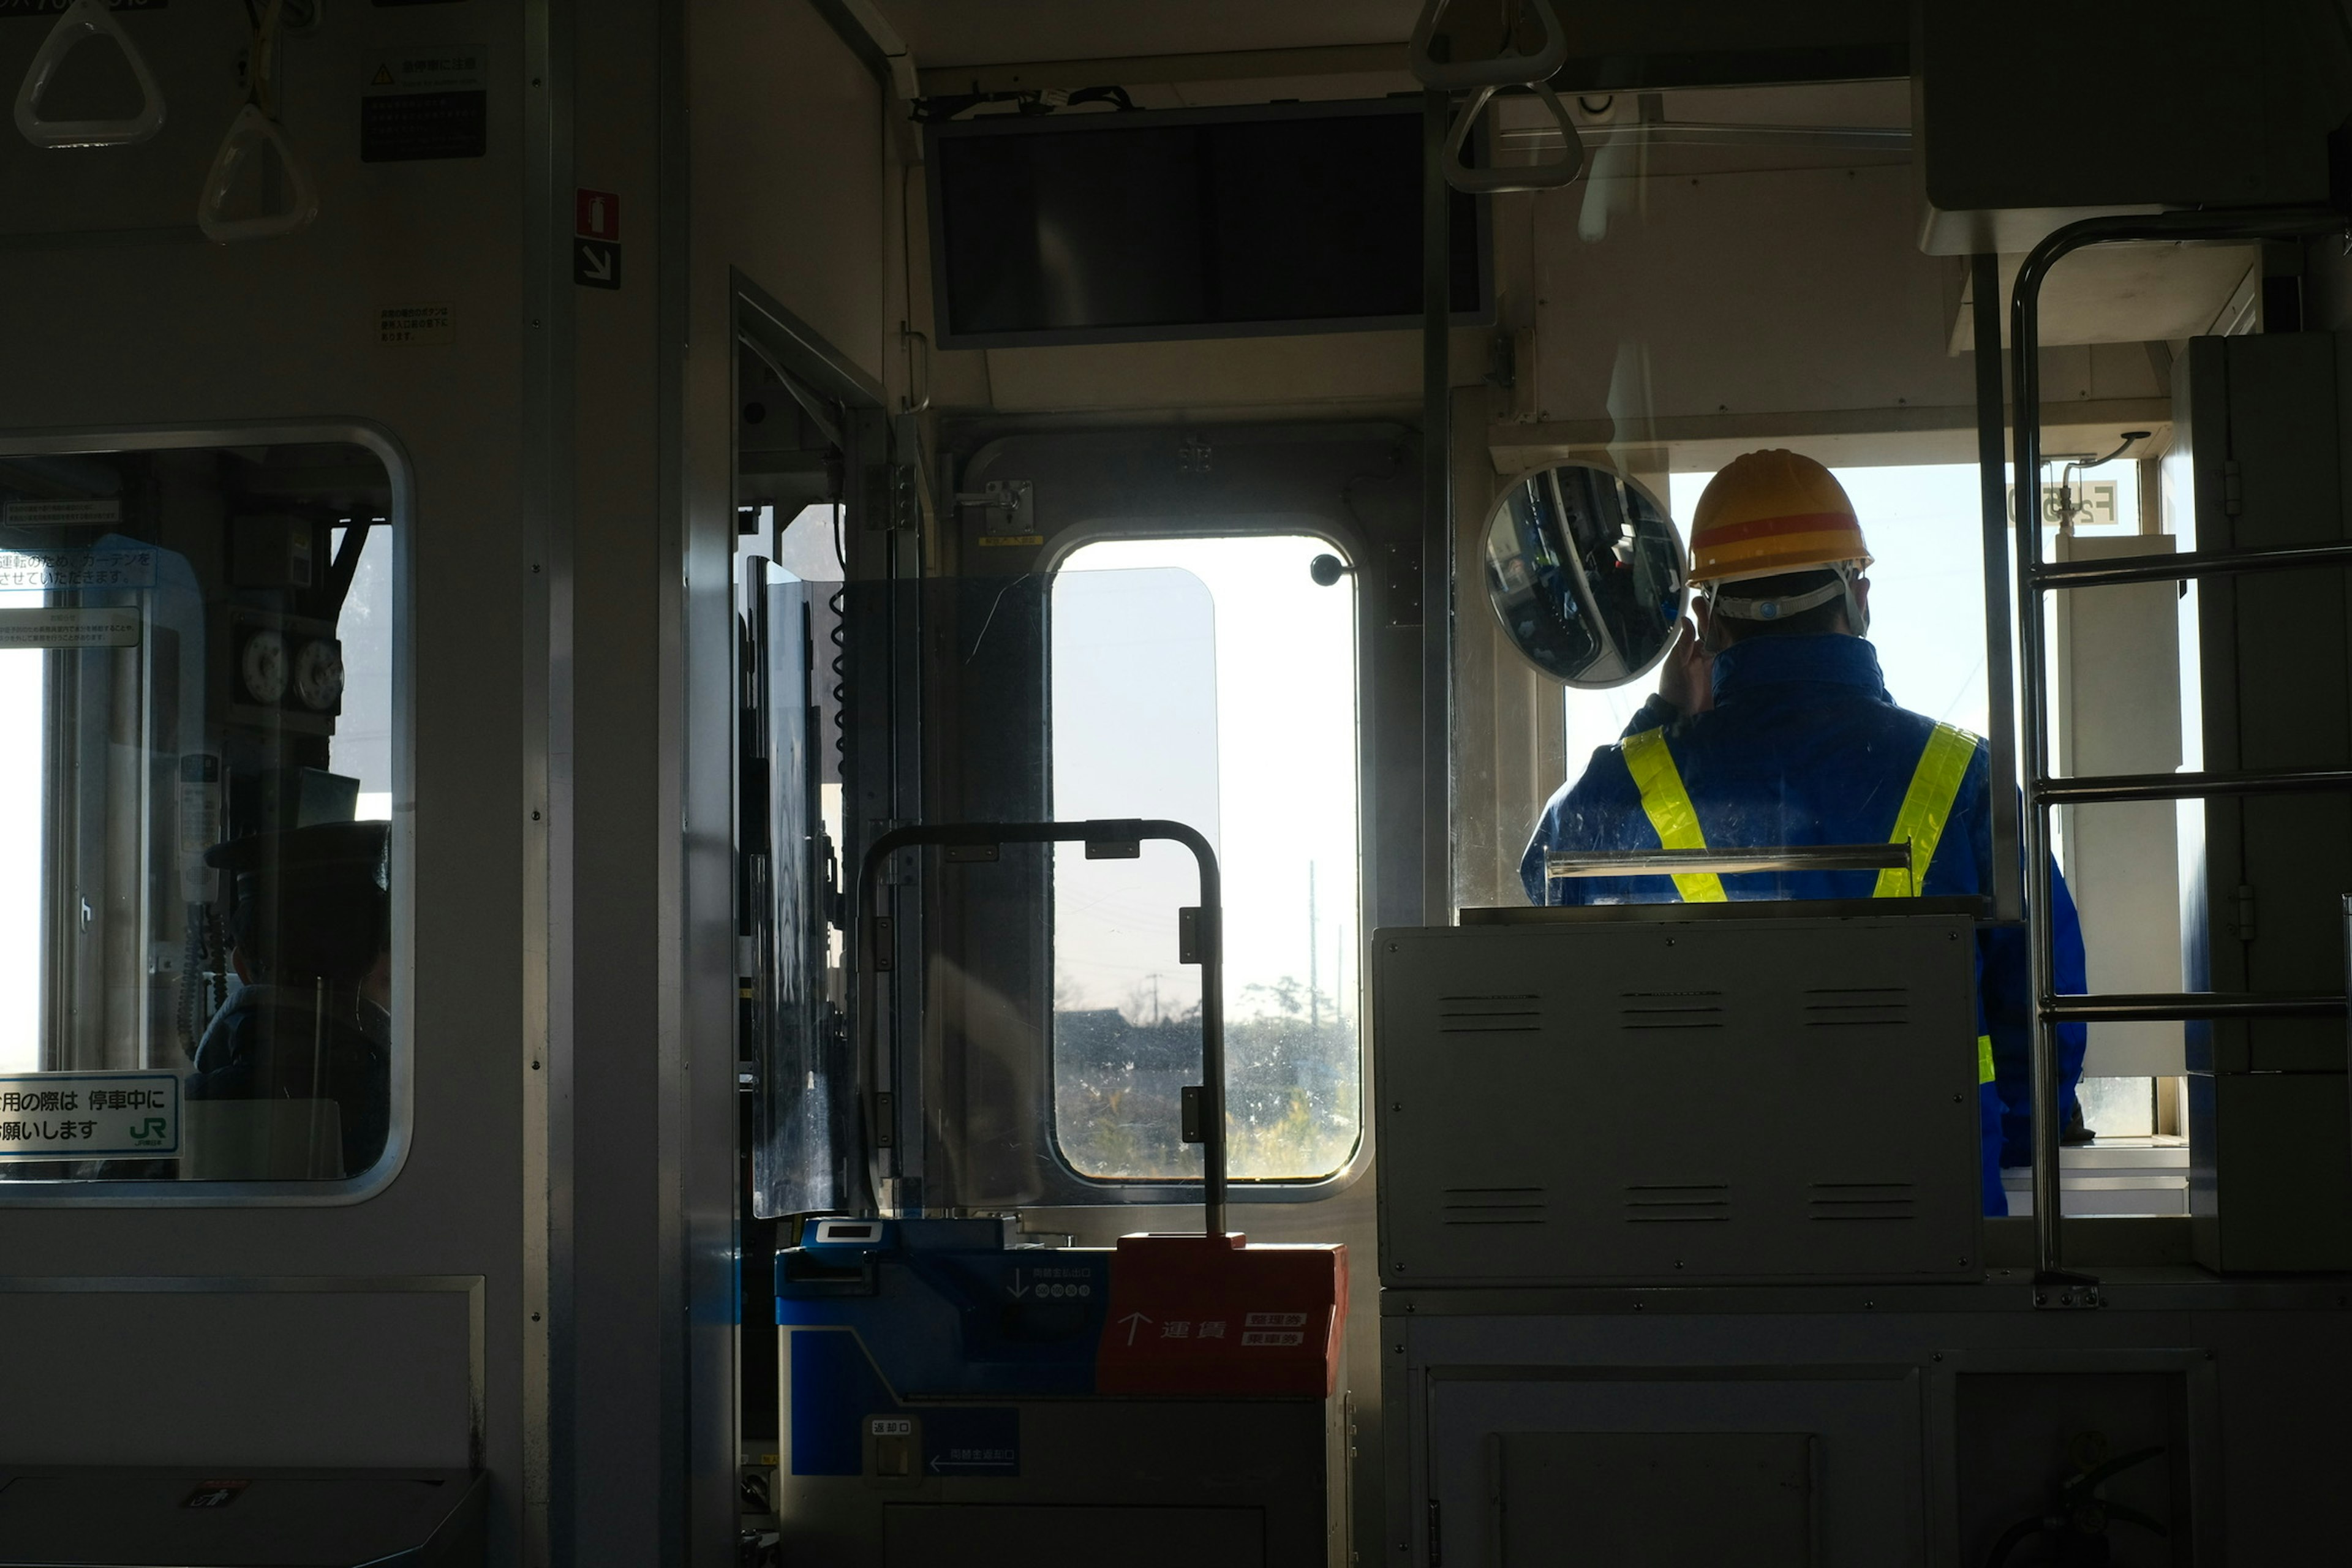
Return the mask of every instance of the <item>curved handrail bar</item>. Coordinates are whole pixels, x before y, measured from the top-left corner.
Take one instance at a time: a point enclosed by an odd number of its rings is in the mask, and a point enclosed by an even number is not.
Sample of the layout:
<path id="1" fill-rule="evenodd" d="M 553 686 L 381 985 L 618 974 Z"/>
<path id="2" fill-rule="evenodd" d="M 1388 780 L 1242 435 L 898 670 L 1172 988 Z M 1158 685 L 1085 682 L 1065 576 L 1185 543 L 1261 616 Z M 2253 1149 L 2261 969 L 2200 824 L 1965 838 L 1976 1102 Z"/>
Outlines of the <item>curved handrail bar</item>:
<path id="1" fill-rule="evenodd" d="M 1573 183 L 1585 164 L 1585 149 L 1570 112 L 1546 81 L 1539 79 L 1528 84 L 1551 112 L 1563 137 L 1567 154 L 1563 160 L 1528 165 L 1473 167 L 1465 161 L 1464 152 L 1469 134 L 1497 89 L 1492 87 L 1479 88 L 1457 117 L 1448 135 L 1442 172 L 1448 185 L 1470 195 L 1487 195 L 1560 189 Z"/>
<path id="2" fill-rule="evenodd" d="M 106 0 L 74 0 L 60 16 L 30 64 L 15 100 L 15 124 L 30 143 L 43 147 L 83 147 L 134 144 L 148 140 L 163 126 L 166 102 L 142 56 L 110 13 Z M 142 92 L 142 108 L 136 115 L 123 120 L 43 120 L 37 103 L 65 58 L 79 44 L 101 36 L 112 40 L 121 50 Z"/>
<path id="3" fill-rule="evenodd" d="M 2042 495 L 2038 332 L 2039 292 L 2050 270 L 2069 253 L 2088 245 L 2115 242 L 2296 238 L 2347 231 L 2347 215 L 2328 207 L 2194 210 L 2093 217 L 2059 227 L 2029 252 L 2015 277 L 2011 300 L 2012 468 L 2016 497 L 2020 644 L 2025 692 L 2036 697 L 2048 691 L 2040 595 L 2051 585 L 2040 580 Z M 2022 853 L 2027 877 L 2030 977 L 2035 1014 L 2031 1034 L 2033 1202 L 2038 1275 L 2048 1278 L 2063 1275 L 2060 1184 L 2060 1086 L 2054 1033 L 2055 961 L 2047 798 L 2032 800 L 2022 816 Z M 2038 795 L 2049 775 L 2046 729 L 2030 710 L 2023 731 L 2023 773 Z"/>
<path id="4" fill-rule="evenodd" d="M 1411 67 L 1416 79 L 1429 88 L 1451 91 L 1528 84 L 1547 79 L 1566 61 L 1567 37 L 1550 0 L 1526 0 L 1535 10 L 1544 28 L 1544 42 L 1533 55 L 1503 55 L 1488 60 L 1455 64 L 1433 60 L 1429 52 L 1437 24 L 1449 0 L 1426 0 L 1411 41 Z"/>
<path id="5" fill-rule="evenodd" d="M 856 1028 L 861 1078 L 873 1082 L 873 1007 L 867 989 L 877 971 L 875 934 L 869 930 L 875 879 L 892 853 L 908 847 L 971 847 L 1050 843 L 1131 844 L 1149 839 L 1174 841 L 1191 850 L 1199 867 L 1202 912 L 1200 940 L 1203 1082 L 1201 1094 L 1205 1229 L 1211 1238 L 1224 1236 L 1228 1169 L 1225 1130 L 1222 967 L 1221 876 L 1215 853 L 1204 837 L 1191 826 L 1166 819 L 1098 819 L 1075 822 L 980 823 L 915 825 L 894 829 L 877 837 L 862 857 L 849 914 L 847 956 L 855 973 Z"/>

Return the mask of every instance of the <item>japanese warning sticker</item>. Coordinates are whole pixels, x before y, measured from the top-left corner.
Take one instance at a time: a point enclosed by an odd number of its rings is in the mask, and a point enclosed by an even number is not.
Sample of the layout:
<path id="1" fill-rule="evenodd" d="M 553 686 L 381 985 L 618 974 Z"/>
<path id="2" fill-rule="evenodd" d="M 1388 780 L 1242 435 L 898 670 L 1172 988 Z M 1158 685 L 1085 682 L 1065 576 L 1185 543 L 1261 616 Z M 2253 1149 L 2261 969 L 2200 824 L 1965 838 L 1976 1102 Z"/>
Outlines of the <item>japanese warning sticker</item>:
<path id="1" fill-rule="evenodd" d="M 173 1072 L 36 1073 L 0 1075 L 0 1162 L 128 1156 L 175 1158 L 179 1151 L 180 1081 Z"/>
<path id="2" fill-rule="evenodd" d="M 141 641 L 142 623 L 139 611 L 118 609 L 38 608 L 0 607 L 0 648 L 82 648 L 137 647 Z"/>
<path id="3" fill-rule="evenodd" d="M 487 84 L 484 54 L 478 45 L 385 47 L 370 56 L 362 93 L 361 159 L 369 163 L 482 157 L 487 150 Z"/>

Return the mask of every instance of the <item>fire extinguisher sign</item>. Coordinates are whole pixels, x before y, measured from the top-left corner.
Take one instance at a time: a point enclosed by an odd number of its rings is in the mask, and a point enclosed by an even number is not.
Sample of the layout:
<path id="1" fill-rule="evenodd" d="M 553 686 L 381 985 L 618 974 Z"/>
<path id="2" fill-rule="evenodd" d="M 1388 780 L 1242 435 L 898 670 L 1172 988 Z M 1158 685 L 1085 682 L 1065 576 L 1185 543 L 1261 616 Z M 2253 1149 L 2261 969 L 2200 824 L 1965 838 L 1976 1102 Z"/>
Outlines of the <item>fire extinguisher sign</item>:
<path id="1" fill-rule="evenodd" d="M 574 282 L 584 287 L 616 289 L 620 288 L 619 196 L 614 193 L 583 188 L 575 190 Z"/>

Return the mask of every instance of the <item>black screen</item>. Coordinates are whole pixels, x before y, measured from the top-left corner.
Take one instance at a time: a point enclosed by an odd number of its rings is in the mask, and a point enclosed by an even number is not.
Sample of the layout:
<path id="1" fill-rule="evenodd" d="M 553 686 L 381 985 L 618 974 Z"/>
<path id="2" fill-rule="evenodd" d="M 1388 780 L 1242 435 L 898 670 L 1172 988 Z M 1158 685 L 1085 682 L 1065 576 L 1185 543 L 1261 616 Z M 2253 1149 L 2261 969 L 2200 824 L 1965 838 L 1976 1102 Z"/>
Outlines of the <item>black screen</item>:
<path id="1" fill-rule="evenodd" d="M 1034 334 L 1134 338 L 1343 321 L 1418 321 L 1422 308 L 1422 121 L 1419 111 L 1378 105 L 1356 111 L 1242 120 L 1122 114 L 1011 127 L 944 128 L 935 144 L 940 314 L 946 341 Z M 1475 312 L 1483 301 L 1475 199 L 1451 192 L 1451 309 Z"/>

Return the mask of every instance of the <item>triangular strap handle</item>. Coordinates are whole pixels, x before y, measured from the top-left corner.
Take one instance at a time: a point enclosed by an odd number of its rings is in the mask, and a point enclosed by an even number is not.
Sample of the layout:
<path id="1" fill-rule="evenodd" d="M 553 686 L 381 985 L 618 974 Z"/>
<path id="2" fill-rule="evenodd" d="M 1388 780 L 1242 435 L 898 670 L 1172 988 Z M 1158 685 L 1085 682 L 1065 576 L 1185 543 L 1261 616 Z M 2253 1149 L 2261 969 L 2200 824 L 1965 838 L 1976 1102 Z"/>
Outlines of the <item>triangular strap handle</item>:
<path id="1" fill-rule="evenodd" d="M 15 121 L 21 133 L 37 147 L 67 147 L 134 144 L 151 138 L 164 122 L 164 100 L 141 53 L 112 16 L 106 0 L 74 0 L 58 20 L 30 64 L 15 100 Z M 142 110 L 131 119 L 50 121 L 40 118 L 36 105 L 60 65 L 76 46 L 100 35 L 111 39 L 121 50 L 142 90 Z"/>
<path id="2" fill-rule="evenodd" d="M 1424 86 L 1444 90 L 1461 90 L 1531 84 L 1547 79 L 1565 63 L 1568 39 L 1550 0 L 1526 0 L 1536 11 L 1544 30 L 1544 41 L 1534 55 L 1505 54 L 1491 59 L 1444 64 L 1431 58 L 1431 47 L 1438 22 L 1449 0 L 1427 0 L 1411 39 L 1411 64 L 1413 74 Z"/>
<path id="3" fill-rule="evenodd" d="M 197 216 L 197 224 L 207 237 L 220 244 L 287 235 L 304 227 L 318 215 L 317 195 L 281 128 L 252 103 L 246 104 L 232 122 L 206 175 Z M 221 210 L 247 158 L 265 146 L 275 146 L 292 188 L 289 206 L 278 214 L 242 219 L 223 218 Z"/>
<path id="4" fill-rule="evenodd" d="M 1465 161 L 1464 151 L 1469 136 L 1496 89 L 1485 87 L 1475 92 L 1455 121 L 1448 137 L 1442 172 L 1448 185 L 1474 195 L 1557 189 L 1571 184 L 1584 165 L 1585 157 L 1583 144 L 1570 112 L 1545 81 L 1532 83 L 1535 93 L 1549 110 L 1565 142 L 1564 158 L 1528 165 L 1473 167 Z"/>

